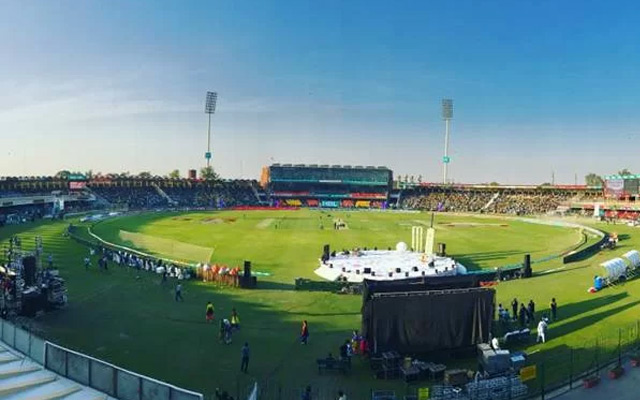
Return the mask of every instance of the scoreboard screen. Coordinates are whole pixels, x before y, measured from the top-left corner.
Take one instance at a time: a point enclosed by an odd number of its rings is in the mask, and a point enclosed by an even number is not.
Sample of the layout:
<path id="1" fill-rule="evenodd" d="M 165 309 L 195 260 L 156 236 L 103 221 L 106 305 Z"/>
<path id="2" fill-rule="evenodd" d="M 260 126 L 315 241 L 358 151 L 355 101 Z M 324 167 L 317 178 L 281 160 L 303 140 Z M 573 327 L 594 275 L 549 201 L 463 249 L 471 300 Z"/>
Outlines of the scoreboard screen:
<path id="1" fill-rule="evenodd" d="M 609 179 L 605 181 L 605 191 L 607 196 L 617 198 L 623 196 L 624 190 L 624 179 Z"/>

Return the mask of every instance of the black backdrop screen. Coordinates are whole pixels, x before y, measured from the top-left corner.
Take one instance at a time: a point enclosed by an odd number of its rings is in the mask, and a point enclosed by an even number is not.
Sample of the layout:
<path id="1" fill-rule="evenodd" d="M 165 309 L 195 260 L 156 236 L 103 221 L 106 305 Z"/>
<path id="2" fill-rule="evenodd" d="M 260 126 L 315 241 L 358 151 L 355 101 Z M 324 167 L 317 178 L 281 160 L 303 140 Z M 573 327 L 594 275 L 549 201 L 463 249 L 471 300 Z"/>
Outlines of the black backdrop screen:
<path id="1" fill-rule="evenodd" d="M 373 351 L 381 352 L 393 350 L 406 354 L 426 353 L 433 351 L 466 347 L 488 341 L 493 315 L 495 293 L 494 289 L 470 289 L 400 293 L 389 293 L 365 297 L 363 306 L 362 333 L 367 339 Z"/>

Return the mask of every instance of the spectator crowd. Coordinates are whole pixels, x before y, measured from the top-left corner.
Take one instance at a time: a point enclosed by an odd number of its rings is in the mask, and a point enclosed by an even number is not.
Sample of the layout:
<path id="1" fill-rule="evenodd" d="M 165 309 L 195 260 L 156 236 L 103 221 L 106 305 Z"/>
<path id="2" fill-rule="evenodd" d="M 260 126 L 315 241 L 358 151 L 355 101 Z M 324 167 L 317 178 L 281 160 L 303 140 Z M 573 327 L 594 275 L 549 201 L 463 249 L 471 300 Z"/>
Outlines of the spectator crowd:
<path id="1" fill-rule="evenodd" d="M 166 185 L 160 184 L 161 189 L 180 207 L 194 207 L 215 208 L 257 205 L 257 199 L 253 190 L 252 185 L 257 183 L 250 181 L 226 181 L 208 184 L 200 183 L 196 184 L 174 185 L 169 181 Z"/>
<path id="2" fill-rule="evenodd" d="M 401 200 L 402 207 L 406 209 L 415 209 L 431 211 L 456 212 L 477 212 L 520 215 L 544 214 L 555 210 L 562 204 L 572 199 L 572 193 L 564 191 L 533 191 L 529 192 L 505 189 L 498 191 L 431 187 L 411 189 L 403 194 Z"/>

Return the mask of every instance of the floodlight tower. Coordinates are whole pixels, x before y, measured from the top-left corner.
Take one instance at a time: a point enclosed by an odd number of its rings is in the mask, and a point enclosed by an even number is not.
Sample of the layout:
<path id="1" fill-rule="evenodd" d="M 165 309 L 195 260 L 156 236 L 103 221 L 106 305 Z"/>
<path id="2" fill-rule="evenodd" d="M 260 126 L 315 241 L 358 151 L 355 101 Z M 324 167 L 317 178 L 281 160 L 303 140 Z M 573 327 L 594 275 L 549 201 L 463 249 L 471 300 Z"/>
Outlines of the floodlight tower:
<path id="1" fill-rule="evenodd" d="M 208 91 L 206 95 L 205 113 L 208 114 L 208 128 L 207 147 L 207 151 L 205 154 L 206 164 L 208 168 L 210 166 L 211 152 L 210 146 L 211 144 L 211 117 L 215 112 L 217 100 L 217 92 L 212 92 Z"/>
<path id="2" fill-rule="evenodd" d="M 450 161 L 450 158 L 448 154 L 449 146 L 449 140 L 450 122 L 453 116 L 453 99 L 442 99 L 442 117 L 445 122 L 445 141 L 444 145 L 443 168 L 443 183 L 447 185 L 448 173 L 448 165 Z"/>

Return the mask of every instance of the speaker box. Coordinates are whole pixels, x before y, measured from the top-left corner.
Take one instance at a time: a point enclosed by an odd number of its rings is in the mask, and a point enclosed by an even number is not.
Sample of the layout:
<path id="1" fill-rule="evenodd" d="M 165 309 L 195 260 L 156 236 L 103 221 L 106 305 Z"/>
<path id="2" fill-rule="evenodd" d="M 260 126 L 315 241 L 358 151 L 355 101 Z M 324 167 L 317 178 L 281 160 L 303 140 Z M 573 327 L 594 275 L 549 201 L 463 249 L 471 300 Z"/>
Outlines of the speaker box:
<path id="1" fill-rule="evenodd" d="M 443 257 L 446 256 L 446 243 L 438 243 L 438 251 L 439 255 Z"/>
<path id="2" fill-rule="evenodd" d="M 401 269 L 400 268 L 396 268 L 395 271 L 397 273 L 401 273 Z"/>
<path id="3" fill-rule="evenodd" d="M 244 263 L 244 277 L 251 277 L 251 262 L 245 260 Z"/>
<path id="4" fill-rule="evenodd" d="M 323 259 L 327 259 L 328 260 L 330 256 L 330 246 L 329 244 L 325 244 L 323 248 Z"/>
<path id="5" fill-rule="evenodd" d="M 36 284 L 36 260 L 35 256 L 28 256 L 23 258 L 24 276 L 25 286 L 32 286 Z"/>
<path id="6" fill-rule="evenodd" d="M 529 278 L 532 276 L 531 259 L 530 254 L 525 254 L 524 259 L 523 266 L 521 270 L 521 273 L 524 278 Z"/>
<path id="7" fill-rule="evenodd" d="M 364 274 L 370 274 L 372 273 L 371 268 L 367 267 L 365 267 L 364 270 Z"/>
<path id="8" fill-rule="evenodd" d="M 239 276 L 239 285 L 241 288 L 248 289 L 255 289 L 257 286 L 257 277 L 253 276 L 249 276 L 249 277 L 245 276 L 241 276 L 240 278 Z"/>
<path id="9" fill-rule="evenodd" d="M 418 268 L 419 267 L 415 266 L 413 268 L 412 266 L 412 270 L 415 272 L 418 272 Z"/>

